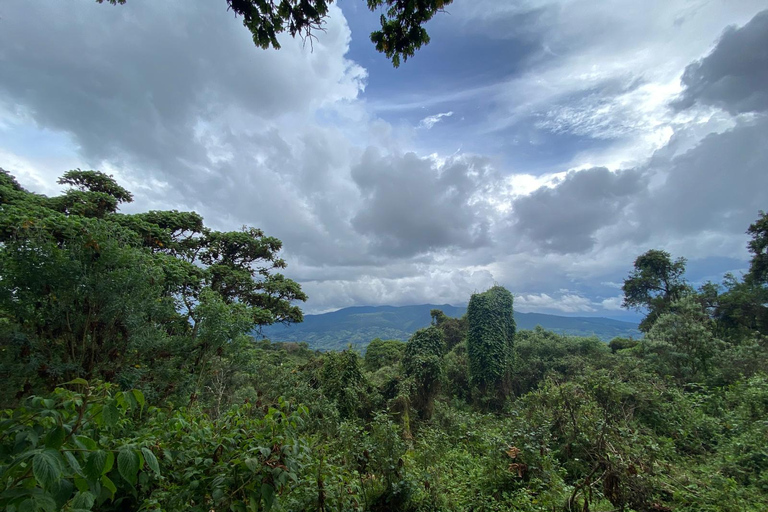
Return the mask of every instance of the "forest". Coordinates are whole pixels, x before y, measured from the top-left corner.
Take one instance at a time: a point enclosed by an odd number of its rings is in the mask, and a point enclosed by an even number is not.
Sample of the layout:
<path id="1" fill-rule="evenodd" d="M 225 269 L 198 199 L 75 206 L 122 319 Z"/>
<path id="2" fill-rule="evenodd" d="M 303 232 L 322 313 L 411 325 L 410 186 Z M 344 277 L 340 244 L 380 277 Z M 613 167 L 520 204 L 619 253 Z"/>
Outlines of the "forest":
<path id="1" fill-rule="evenodd" d="M 750 272 L 694 288 L 685 280 L 685 260 L 656 249 L 639 256 L 624 283 L 625 306 L 645 311 L 642 339 L 616 338 L 610 341 L 560 335 L 541 329 L 517 331 L 513 317 L 513 294 L 499 285 L 470 297 L 466 315 L 453 319 L 435 308 L 430 327 L 419 330 L 407 341 L 373 339 L 366 351 L 313 352 L 306 343 L 274 343 L 252 335 L 254 327 L 303 320 L 297 302 L 307 299 L 298 284 L 282 275 L 281 242 L 252 227 L 228 233 L 210 230 L 198 214 L 174 211 L 122 214 L 118 207 L 134 198 L 110 176 L 101 172 L 73 170 L 58 181 L 69 189 L 55 198 L 28 192 L 5 170 L 0 175 L 0 401 L 0 507 L 9 511 L 120 511 L 133 510 L 246 511 L 333 510 L 616 511 L 740 511 L 768 509 L 768 252 L 768 215 L 762 212 L 749 228 Z"/>

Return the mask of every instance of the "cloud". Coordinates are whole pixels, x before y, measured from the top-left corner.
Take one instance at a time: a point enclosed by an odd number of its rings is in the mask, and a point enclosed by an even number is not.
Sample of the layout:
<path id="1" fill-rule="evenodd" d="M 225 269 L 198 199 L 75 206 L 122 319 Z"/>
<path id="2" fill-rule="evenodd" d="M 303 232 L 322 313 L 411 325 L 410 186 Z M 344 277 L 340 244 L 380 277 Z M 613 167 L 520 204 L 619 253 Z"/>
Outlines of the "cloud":
<path id="1" fill-rule="evenodd" d="M 710 54 L 686 67 L 682 80 L 685 90 L 679 99 L 674 103 L 677 108 L 689 108 L 696 103 L 721 108 L 734 115 L 749 112 L 763 112 L 768 110 L 768 24 L 768 9 L 759 13 L 742 27 L 731 26 L 722 35 L 716 46 Z"/>
<path id="2" fill-rule="evenodd" d="M 618 296 L 612 297 L 602 300 L 600 304 L 603 309 L 609 311 L 623 311 L 622 303 L 624 298 L 622 294 Z"/>
<path id="3" fill-rule="evenodd" d="M 515 296 L 515 308 L 524 311 L 531 311 L 548 310 L 566 313 L 595 312 L 596 310 L 591 301 L 585 297 L 565 291 L 561 292 L 554 296 L 544 293 L 534 294 L 522 294 Z"/>
<path id="4" fill-rule="evenodd" d="M 647 168 L 656 174 L 655 180 L 662 183 L 650 190 L 646 198 L 639 201 L 637 211 L 638 219 L 648 225 L 647 230 L 659 234 L 666 233 L 671 236 L 684 236 L 697 237 L 705 233 L 742 234 L 757 215 L 758 210 L 765 208 L 768 180 L 768 117 L 740 121 L 732 130 L 707 135 L 694 147 L 673 159 L 658 158 L 651 161 Z"/>
<path id="5" fill-rule="evenodd" d="M 338 5 L 313 48 L 284 37 L 281 51 L 255 49 L 243 25 L 218 5 L 133 0 L 120 8 L 16 2 L 4 6 L 0 22 L 0 157 L 27 187 L 55 194 L 54 178 L 70 167 L 92 167 L 114 173 L 138 198 L 132 209 L 196 209 L 218 230 L 253 224 L 284 241 L 287 275 L 300 281 L 310 295 L 309 313 L 355 304 L 465 303 L 471 293 L 500 282 L 517 295 L 516 304 L 522 309 L 598 314 L 619 311 L 618 287 L 636 256 L 650 248 L 662 248 L 686 257 L 714 276 L 728 255 L 727 270 L 746 260 L 744 230 L 764 205 L 768 181 L 768 118 L 766 114 L 765 27 L 764 0 L 713 2 L 547 0 L 454 2 L 450 15 L 434 19 L 433 42 L 398 71 L 371 49 L 366 30 L 353 32 Z"/>
<path id="6" fill-rule="evenodd" d="M 547 252 L 568 253 L 581 253 L 592 249 L 596 243 L 595 235 L 599 229 L 617 222 L 622 211 L 635 195 L 643 190 L 645 183 L 644 175 L 635 169 L 614 173 L 602 167 L 579 171 L 571 171 L 552 187 L 543 186 L 529 195 L 520 197 L 513 202 L 513 231 L 529 239 L 540 249 Z"/>
<path id="7" fill-rule="evenodd" d="M 419 127 L 429 130 L 442 119 L 446 117 L 451 117 L 453 114 L 452 110 L 448 112 L 441 113 L 423 118 L 419 123 Z"/>
<path id="8" fill-rule="evenodd" d="M 486 159 L 468 156 L 453 157 L 442 163 L 410 153 L 402 155 L 381 155 L 375 148 L 369 148 L 363 156 L 361 162 L 352 169 L 352 177 L 362 193 L 364 205 L 351 221 L 358 232 L 372 238 L 377 250 L 391 256 L 405 257 L 448 248 L 474 248 L 491 244 L 489 233 L 492 209 L 488 199 L 501 183 L 501 177 Z"/>

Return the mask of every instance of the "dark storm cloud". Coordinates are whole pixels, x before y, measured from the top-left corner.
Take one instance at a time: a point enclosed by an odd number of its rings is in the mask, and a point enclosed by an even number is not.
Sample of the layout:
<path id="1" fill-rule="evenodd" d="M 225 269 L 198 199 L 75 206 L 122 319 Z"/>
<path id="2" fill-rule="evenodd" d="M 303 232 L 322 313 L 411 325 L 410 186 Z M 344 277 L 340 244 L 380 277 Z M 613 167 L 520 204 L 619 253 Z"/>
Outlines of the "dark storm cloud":
<path id="1" fill-rule="evenodd" d="M 413 153 L 402 155 L 382 156 L 372 147 L 364 155 L 360 164 L 353 168 L 352 176 L 363 195 L 363 207 L 351 221 L 358 232 L 372 237 L 378 250 L 389 255 L 408 256 L 448 247 L 471 248 L 489 244 L 489 214 L 486 198 L 500 179 L 484 159 L 469 157 L 452 158 L 440 166 L 428 158 L 421 158 Z"/>
<path id="2" fill-rule="evenodd" d="M 749 224 L 756 219 L 758 210 L 768 208 L 768 118 L 761 117 L 757 119 L 742 121 L 734 128 L 723 133 L 707 135 L 693 148 L 669 160 L 665 158 L 651 160 L 648 169 L 666 177 L 663 185 L 650 191 L 647 196 L 639 201 L 637 210 L 639 218 L 654 233 L 669 233 L 688 236 L 706 233 L 743 233 Z"/>
<path id="3" fill-rule="evenodd" d="M 542 187 L 529 195 L 518 198 L 513 203 L 514 233 L 520 233 L 546 252 L 565 253 L 581 253 L 592 249 L 596 242 L 595 234 L 601 228 L 616 223 L 622 210 L 645 186 L 645 178 L 638 170 L 630 170 L 614 173 L 604 168 L 594 168 L 576 172 L 572 171 L 553 187 Z"/>
<path id="4" fill-rule="evenodd" d="M 724 32 L 713 51 L 706 57 L 689 65 L 684 72 L 682 79 L 685 90 L 680 99 L 674 104 L 679 108 L 687 108 L 696 103 L 718 107 L 735 114 L 768 110 L 768 10 L 759 13 L 750 21 L 740 28 L 730 27 Z"/>

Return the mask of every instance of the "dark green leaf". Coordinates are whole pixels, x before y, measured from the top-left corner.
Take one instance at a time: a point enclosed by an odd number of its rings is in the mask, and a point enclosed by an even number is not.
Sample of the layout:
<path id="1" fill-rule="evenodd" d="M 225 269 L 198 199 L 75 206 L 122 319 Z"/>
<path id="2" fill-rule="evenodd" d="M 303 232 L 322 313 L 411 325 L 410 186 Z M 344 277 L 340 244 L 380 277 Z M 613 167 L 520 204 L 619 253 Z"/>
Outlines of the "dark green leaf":
<path id="1" fill-rule="evenodd" d="M 72 501 L 73 508 L 80 509 L 90 510 L 93 506 L 95 501 L 95 496 L 89 492 L 79 492 Z"/>
<path id="2" fill-rule="evenodd" d="M 131 391 L 135 399 L 139 406 L 139 407 L 143 408 L 145 404 L 145 398 L 142 392 L 138 390 L 135 389 Z"/>
<path id="3" fill-rule="evenodd" d="M 158 476 L 160 476 L 160 470 L 158 462 L 153 452 L 146 447 L 142 447 L 141 450 L 144 456 L 145 461 L 148 467 Z"/>
<path id="4" fill-rule="evenodd" d="M 140 468 L 139 455 L 131 449 L 124 448 L 118 453 L 117 462 L 118 470 L 121 476 L 129 483 L 134 486 L 136 485 L 138 472 Z"/>
<path id="5" fill-rule="evenodd" d="M 271 509 L 274 503 L 275 495 L 275 488 L 265 482 L 261 487 L 261 495 L 264 502 L 264 510 L 267 512 Z"/>
<path id="6" fill-rule="evenodd" d="M 102 411 L 102 416 L 104 423 L 104 425 L 109 427 L 114 426 L 117 422 L 119 418 L 119 412 L 117 408 L 114 403 L 110 403 L 105 405 Z"/>
<path id="7" fill-rule="evenodd" d="M 43 452 L 36 455 L 33 459 L 33 471 L 36 481 L 45 489 L 50 489 L 54 488 L 61 478 L 62 472 L 62 468 L 58 452 L 48 449 Z"/>
<path id="8" fill-rule="evenodd" d="M 92 482 L 96 482 L 104 472 L 108 456 L 111 453 L 103 450 L 98 450 L 93 452 L 89 455 L 84 468 L 84 473 L 87 479 Z"/>
<path id="9" fill-rule="evenodd" d="M 57 425 L 46 434 L 44 442 L 46 447 L 52 449 L 56 450 L 61 447 L 66 437 L 66 432 L 64 428 L 58 425 Z"/>
<path id="10" fill-rule="evenodd" d="M 64 457 L 69 465 L 75 473 L 81 475 L 83 474 L 81 465 L 73 453 L 68 451 L 64 451 Z"/>
<path id="11" fill-rule="evenodd" d="M 115 485 L 112 480 L 108 478 L 109 477 L 105 475 L 101 477 L 101 482 L 104 487 L 105 488 L 110 491 L 111 495 L 111 496 L 114 500 L 114 496 L 117 491 L 117 489 Z"/>

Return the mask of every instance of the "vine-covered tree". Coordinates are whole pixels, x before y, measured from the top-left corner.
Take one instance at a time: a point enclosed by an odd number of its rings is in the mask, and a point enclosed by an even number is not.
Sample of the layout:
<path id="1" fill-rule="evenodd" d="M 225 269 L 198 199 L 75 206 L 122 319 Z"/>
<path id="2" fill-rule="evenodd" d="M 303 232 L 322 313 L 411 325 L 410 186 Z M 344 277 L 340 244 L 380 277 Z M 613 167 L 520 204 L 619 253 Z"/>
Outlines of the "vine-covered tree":
<path id="1" fill-rule="evenodd" d="M 648 314 L 640 324 L 640 331 L 648 332 L 658 317 L 669 310 L 672 303 L 682 298 L 690 289 L 683 277 L 685 271 L 686 259 L 682 258 L 672 261 L 670 253 L 660 250 L 650 250 L 636 258 L 634 265 L 634 269 L 624 282 L 622 289 L 624 293 L 623 307 L 630 309 L 647 310 Z"/>
<path id="2" fill-rule="evenodd" d="M 286 31 L 294 37 L 312 38 L 315 31 L 322 30 L 329 11 L 329 7 L 333 0 L 282 0 L 278 2 L 261 0 L 227 0 L 229 10 L 242 17 L 244 26 L 251 32 L 255 45 L 265 49 L 271 47 L 279 50 L 280 46 L 277 36 Z M 417 51 L 431 41 L 424 25 L 454 0 L 366 0 L 367 8 L 373 12 L 383 9 L 380 19 L 380 29 L 372 32 L 370 38 L 378 51 L 385 54 L 397 68 Z M 127 0 L 106 0 L 111 5 L 125 4 Z M 95 0 L 104 4 L 104 0 Z"/>
<path id="3" fill-rule="evenodd" d="M 467 310 L 468 327 L 467 338 L 467 346 L 470 380 L 483 396 L 493 390 L 499 391 L 504 377 L 510 367 L 516 326 L 513 314 L 513 295 L 502 286 L 495 286 L 485 292 L 473 294 L 470 299 Z"/>
<path id="4" fill-rule="evenodd" d="M 405 375 L 414 379 L 415 386 L 412 402 L 423 419 L 427 419 L 431 416 L 435 397 L 439 388 L 440 380 L 442 373 L 442 358 L 445 348 L 443 333 L 435 325 L 419 330 L 413 334 L 406 345 L 403 361 L 403 367 Z"/>

